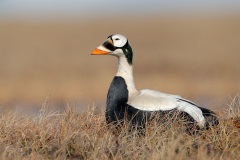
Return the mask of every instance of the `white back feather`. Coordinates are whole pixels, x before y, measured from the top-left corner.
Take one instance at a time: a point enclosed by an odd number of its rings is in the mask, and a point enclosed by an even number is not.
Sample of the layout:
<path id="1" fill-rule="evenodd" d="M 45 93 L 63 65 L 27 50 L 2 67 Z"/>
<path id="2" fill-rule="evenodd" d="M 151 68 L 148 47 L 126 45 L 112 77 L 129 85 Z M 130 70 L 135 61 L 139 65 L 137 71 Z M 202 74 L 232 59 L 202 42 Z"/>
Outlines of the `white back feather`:
<path id="1" fill-rule="evenodd" d="M 204 126 L 205 122 L 205 120 L 202 114 L 202 111 L 196 106 L 187 102 L 183 101 L 180 100 L 181 97 L 177 95 L 173 95 L 167 94 L 152 90 L 146 89 L 145 90 L 141 90 L 139 93 L 134 96 L 130 96 L 128 101 L 127 103 L 137 109 L 147 111 L 160 111 L 158 110 L 165 111 L 175 109 L 188 113 L 195 120 L 199 123 L 200 126 Z"/>

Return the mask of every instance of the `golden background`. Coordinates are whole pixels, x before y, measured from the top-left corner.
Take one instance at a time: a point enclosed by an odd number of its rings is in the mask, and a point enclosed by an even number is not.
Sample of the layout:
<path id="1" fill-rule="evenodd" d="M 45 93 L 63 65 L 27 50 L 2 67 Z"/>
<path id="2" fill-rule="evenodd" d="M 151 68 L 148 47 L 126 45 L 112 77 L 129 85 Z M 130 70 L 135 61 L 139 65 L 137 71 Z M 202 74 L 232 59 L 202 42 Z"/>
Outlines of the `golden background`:
<path id="1" fill-rule="evenodd" d="M 137 89 L 149 88 L 163 92 L 180 95 L 197 103 L 208 108 L 218 108 L 224 105 L 228 101 L 230 97 L 234 97 L 240 90 L 240 15 L 216 16 L 175 16 L 167 15 L 163 16 L 155 15 L 150 16 L 134 17 L 135 16 L 112 18 L 103 17 L 76 21 L 72 20 L 52 21 L 0 21 L 0 107 L 6 107 L 26 105 L 33 106 L 40 106 L 45 99 L 47 97 L 56 104 L 76 102 L 82 107 L 86 107 L 93 103 L 104 107 L 106 97 L 108 88 L 117 70 L 117 58 L 109 56 L 90 56 L 89 54 L 94 48 L 98 46 L 111 34 L 120 33 L 125 35 L 129 40 L 132 46 L 134 53 L 134 76 Z"/>

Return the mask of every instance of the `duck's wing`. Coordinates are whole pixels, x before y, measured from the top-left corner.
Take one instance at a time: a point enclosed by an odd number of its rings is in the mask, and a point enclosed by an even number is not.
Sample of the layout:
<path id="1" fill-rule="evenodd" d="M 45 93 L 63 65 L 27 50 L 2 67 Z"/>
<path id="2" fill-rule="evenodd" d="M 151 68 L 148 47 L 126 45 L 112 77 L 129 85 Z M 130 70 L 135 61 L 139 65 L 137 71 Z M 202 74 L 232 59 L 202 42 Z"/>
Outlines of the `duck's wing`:
<path id="1" fill-rule="evenodd" d="M 180 96 L 163 93 L 157 91 L 145 89 L 146 90 L 141 90 L 138 95 L 129 98 L 128 104 L 137 109 L 145 111 L 165 111 L 175 109 L 188 113 L 194 119 L 201 125 L 204 125 L 205 121 L 201 110 L 197 105 L 192 102 L 185 99 L 182 99 Z"/>

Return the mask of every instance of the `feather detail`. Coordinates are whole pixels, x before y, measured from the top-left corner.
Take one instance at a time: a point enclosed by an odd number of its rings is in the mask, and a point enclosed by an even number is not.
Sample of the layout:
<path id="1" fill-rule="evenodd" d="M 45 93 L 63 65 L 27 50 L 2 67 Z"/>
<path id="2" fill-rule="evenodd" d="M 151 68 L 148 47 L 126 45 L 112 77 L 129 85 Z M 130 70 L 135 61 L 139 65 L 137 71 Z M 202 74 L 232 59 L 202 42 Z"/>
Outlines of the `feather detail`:
<path id="1" fill-rule="evenodd" d="M 140 110 L 147 111 L 166 111 L 174 109 L 188 113 L 191 117 L 199 123 L 199 125 L 203 127 L 205 123 L 205 120 L 202 113 L 201 109 L 191 102 L 186 100 L 182 100 L 180 96 L 163 93 L 157 91 L 146 89 L 145 90 L 141 90 L 139 93 L 134 96 L 130 97 L 127 103 L 127 104 L 132 106 Z"/>

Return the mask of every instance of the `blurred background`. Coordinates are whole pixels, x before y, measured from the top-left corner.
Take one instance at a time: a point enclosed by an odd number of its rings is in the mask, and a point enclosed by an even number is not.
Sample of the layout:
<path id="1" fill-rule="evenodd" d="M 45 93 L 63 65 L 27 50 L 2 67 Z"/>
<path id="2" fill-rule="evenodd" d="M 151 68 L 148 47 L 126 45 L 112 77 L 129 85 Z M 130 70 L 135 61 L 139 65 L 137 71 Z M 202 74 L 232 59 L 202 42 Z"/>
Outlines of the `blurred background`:
<path id="1" fill-rule="evenodd" d="M 47 97 L 51 106 L 62 107 L 73 104 L 83 109 L 93 104 L 104 109 L 107 92 L 110 84 L 117 70 L 117 59 L 110 56 L 90 56 L 89 53 L 98 46 L 110 35 L 116 33 L 124 34 L 129 39 L 134 51 L 134 76 L 137 89 L 147 88 L 173 94 L 177 94 L 207 108 L 218 109 L 226 105 L 232 97 L 236 96 L 240 90 L 240 0 L 219 0 L 215 1 L 203 0 L 189 0 L 175 1 L 151 0 L 147 1 L 141 0 L 123 0 L 119 1 L 109 0 L 93 0 L 89 1 L 77 0 L 43 0 L 39 1 L 23 0 L 0 0 L 0 108 L 40 107 Z"/>

